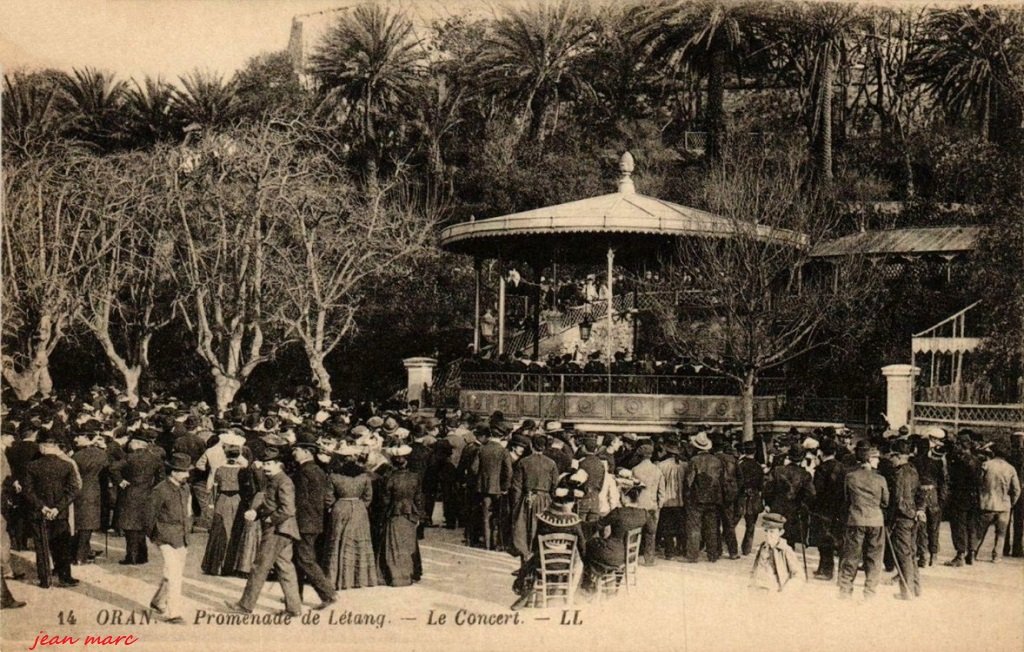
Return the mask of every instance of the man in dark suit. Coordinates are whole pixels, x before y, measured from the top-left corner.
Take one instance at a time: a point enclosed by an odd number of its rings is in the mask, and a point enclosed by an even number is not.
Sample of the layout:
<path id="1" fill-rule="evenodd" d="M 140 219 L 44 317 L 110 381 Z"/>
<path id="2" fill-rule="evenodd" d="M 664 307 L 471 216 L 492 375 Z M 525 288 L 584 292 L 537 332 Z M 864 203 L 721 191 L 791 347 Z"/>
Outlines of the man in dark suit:
<path id="1" fill-rule="evenodd" d="M 322 603 L 320 609 L 336 601 L 335 591 L 317 561 L 317 541 L 323 531 L 325 519 L 325 509 L 333 497 L 327 475 L 314 459 L 318 446 L 315 434 L 309 433 L 301 436 L 291 452 L 298 467 L 294 475 L 296 516 L 300 536 L 294 545 L 295 564 L 298 574 L 299 595 L 301 599 L 304 585 L 307 581 L 313 586 Z"/>
<path id="2" fill-rule="evenodd" d="M 106 453 L 93 445 L 91 432 L 79 432 L 75 437 L 76 451 L 72 459 L 77 466 L 82 480 L 82 488 L 75 500 L 75 526 L 77 543 L 74 554 L 74 564 L 89 564 L 95 556 L 91 549 L 91 537 L 93 532 L 101 527 L 101 515 L 102 489 L 100 481 L 101 474 L 105 471 L 108 465 L 108 457 Z"/>
<path id="3" fill-rule="evenodd" d="M 173 624 L 185 624 L 181 609 L 183 580 L 187 557 L 188 534 L 191 529 L 191 493 L 187 483 L 192 462 L 186 453 L 174 453 L 169 464 L 169 476 L 154 487 L 149 497 L 147 520 L 149 538 L 159 547 L 163 560 L 162 578 L 157 590 L 150 602 L 150 607 L 165 616 L 167 622 Z"/>
<path id="4" fill-rule="evenodd" d="M 289 616 L 298 617 L 301 613 L 301 605 L 295 568 L 292 560 L 293 542 L 301 538 L 296 518 L 295 489 L 291 479 L 283 472 L 283 462 L 279 451 L 276 447 L 268 446 L 262 451 L 261 460 L 263 471 L 267 478 L 263 501 L 255 508 L 244 512 L 244 518 L 249 521 L 260 519 L 262 526 L 262 536 L 255 564 L 247 580 L 242 597 L 238 602 L 227 602 L 228 608 L 237 613 L 252 613 L 258 598 L 271 568 L 275 568 L 285 599 L 285 610 Z"/>
<path id="5" fill-rule="evenodd" d="M 738 461 L 733 446 L 726 436 L 722 435 L 713 442 L 715 454 L 723 463 L 723 503 L 719 512 L 719 518 L 721 531 L 720 544 L 724 543 L 731 560 L 736 560 L 740 558 L 736 535 L 737 516 L 736 511 L 736 501 L 738 494 Z"/>
<path id="6" fill-rule="evenodd" d="M 561 422 L 555 421 L 550 421 L 545 424 L 545 433 L 548 438 L 548 445 L 543 453 L 554 461 L 560 474 L 571 471 L 573 455 L 568 449 L 567 439 Z"/>
<path id="7" fill-rule="evenodd" d="M 162 450 L 154 445 L 156 432 L 143 428 L 128 442 L 129 452 L 125 459 L 113 465 L 111 470 L 115 482 L 120 489 L 118 502 L 117 527 L 124 532 L 126 549 L 126 558 L 119 563 L 123 565 L 144 564 L 148 562 L 148 550 L 146 545 L 145 530 L 146 526 L 145 517 L 152 490 L 164 477 Z"/>
<path id="8" fill-rule="evenodd" d="M 749 555 L 752 551 L 752 544 L 758 517 L 764 510 L 763 494 L 764 476 L 763 466 L 756 460 L 758 445 L 756 441 L 749 441 L 741 443 L 741 454 L 737 467 L 738 485 L 737 516 L 744 520 L 745 526 L 741 547 L 742 555 Z"/>
<path id="9" fill-rule="evenodd" d="M 69 516 L 69 508 L 78 493 L 78 482 L 73 464 L 63 457 L 56 436 L 48 431 L 39 438 L 40 457 L 27 464 L 24 488 L 25 499 L 30 509 L 36 553 L 37 573 L 41 588 L 49 588 L 51 584 L 50 556 L 61 586 L 74 586 L 79 583 L 71 575 L 70 561 L 71 543 Z"/>
<path id="10" fill-rule="evenodd" d="M 512 476 L 512 463 L 510 454 L 497 440 L 492 437 L 493 433 L 487 426 L 479 426 L 476 433 L 478 438 L 482 443 L 476 456 L 475 465 L 476 484 L 475 489 L 480 499 L 481 504 L 483 536 L 485 549 L 492 550 L 492 524 L 496 510 L 500 504 L 502 496 L 508 492 Z"/>
<path id="11" fill-rule="evenodd" d="M 961 432 L 954 444 L 948 459 L 948 486 L 949 490 L 948 513 L 953 544 L 956 551 L 955 557 L 945 563 L 946 566 L 959 567 L 972 564 L 977 543 L 976 538 L 976 518 L 979 510 L 980 482 L 980 463 L 974 452 L 970 438 Z"/>
<path id="12" fill-rule="evenodd" d="M 512 535 L 515 552 L 524 560 L 532 555 L 532 547 L 537 525 L 536 517 L 550 504 L 551 495 L 557 484 L 559 475 L 555 463 L 543 453 L 548 439 L 543 435 L 537 435 L 531 441 L 532 452 L 521 459 L 514 465 L 510 490 L 510 505 L 513 511 L 513 528 Z"/>
<path id="13" fill-rule="evenodd" d="M 193 468 L 189 481 L 193 497 L 193 509 L 196 525 L 208 529 L 212 521 L 212 515 L 204 512 L 204 505 L 210 500 L 206 490 L 206 477 L 195 468 L 197 463 L 206 450 L 206 441 L 195 432 L 199 425 L 198 420 L 193 415 L 187 415 L 184 421 L 178 425 L 185 430 L 178 434 L 172 445 L 172 451 L 189 455 Z"/>
<path id="14" fill-rule="evenodd" d="M 37 442 L 38 428 L 30 423 L 23 423 L 18 430 L 19 438 L 10 445 L 6 452 L 7 459 L 10 466 L 12 479 L 11 485 L 14 490 L 12 500 L 13 506 L 9 517 L 13 550 L 27 550 L 32 520 L 32 509 L 25 499 L 24 487 L 28 464 L 39 456 L 39 446 Z"/>
<path id="15" fill-rule="evenodd" d="M 797 542 L 802 546 L 806 545 L 806 526 L 811 500 L 816 496 L 812 476 L 801 464 L 806 452 L 800 444 L 794 444 L 790 447 L 785 463 L 772 469 L 766 478 L 764 491 L 765 501 L 773 512 L 783 515 L 786 519 L 784 534 L 787 543 L 794 547 Z"/>
<path id="16" fill-rule="evenodd" d="M 886 521 L 891 533 L 890 542 L 900 578 L 900 592 L 897 597 L 906 600 L 921 596 L 921 585 L 915 559 L 917 544 L 917 529 L 919 521 L 926 521 L 924 496 L 920 489 L 920 481 L 916 468 L 909 463 L 910 445 L 907 440 L 900 440 L 893 443 L 890 456 L 894 471 L 889 489 L 891 498 Z"/>
<path id="17" fill-rule="evenodd" d="M 461 514 L 459 519 L 464 528 L 464 535 L 466 544 L 471 546 L 480 545 L 482 538 L 482 531 L 481 498 L 477 492 L 476 463 L 478 454 L 481 447 L 480 433 L 484 430 L 489 430 L 487 425 L 478 425 L 473 428 L 461 453 L 456 471 L 457 485 L 463 490 L 460 499 Z"/>
<path id="18" fill-rule="evenodd" d="M 593 435 L 589 435 L 583 438 L 581 449 L 583 454 L 578 463 L 579 468 L 584 470 L 587 474 L 587 480 L 585 484 L 586 495 L 577 502 L 579 516 L 583 522 L 584 531 L 588 536 L 594 532 L 594 523 L 600 519 L 600 492 L 603 485 L 605 472 L 604 465 L 596 453 L 598 446 L 597 438 Z"/>
<path id="19" fill-rule="evenodd" d="M 842 531 L 845 526 L 843 521 L 844 479 L 846 470 L 836 458 L 836 444 L 834 439 L 824 437 L 820 444 L 821 461 L 814 474 L 815 499 L 810 523 L 819 551 L 819 565 L 813 576 L 817 579 L 831 581 L 835 571 L 835 555 L 842 540 Z"/>

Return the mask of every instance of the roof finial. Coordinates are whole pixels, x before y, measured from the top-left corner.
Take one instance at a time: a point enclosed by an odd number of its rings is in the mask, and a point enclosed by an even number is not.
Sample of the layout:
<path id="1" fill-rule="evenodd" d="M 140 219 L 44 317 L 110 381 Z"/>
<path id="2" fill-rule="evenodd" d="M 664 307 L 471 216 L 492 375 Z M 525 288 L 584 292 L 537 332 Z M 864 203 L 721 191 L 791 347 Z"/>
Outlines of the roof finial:
<path id="1" fill-rule="evenodd" d="M 634 160 L 630 152 L 626 150 L 621 157 L 619 163 L 619 169 L 622 174 L 618 182 L 618 192 L 622 194 L 635 194 L 635 187 L 631 176 L 634 169 Z"/>

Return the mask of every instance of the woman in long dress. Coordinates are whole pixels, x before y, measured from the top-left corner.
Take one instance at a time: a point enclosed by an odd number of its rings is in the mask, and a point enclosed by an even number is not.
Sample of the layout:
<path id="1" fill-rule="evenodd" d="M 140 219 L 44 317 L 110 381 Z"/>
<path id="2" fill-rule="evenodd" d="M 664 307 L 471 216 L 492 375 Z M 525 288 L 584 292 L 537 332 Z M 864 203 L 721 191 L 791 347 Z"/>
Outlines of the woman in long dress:
<path id="1" fill-rule="evenodd" d="M 376 586 L 379 582 L 371 537 L 370 522 L 367 510 L 373 496 L 371 478 L 353 458 L 346 456 L 330 476 L 335 501 L 331 511 L 331 535 L 326 566 L 328 578 L 338 590 Z"/>
<path id="2" fill-rule="evenodd" d="M 411 450 L 410 446 L 404 445 L 384 451 L 391 456 L 391 465 L 395 468 L 385 482 L 383 491 L 384 533 L 381 563 L 384 578 L 390 586 L 407 586 L 420 580 L 423 573 L 416 528 L 423 517 L 423 498 L 419 474 L 407 469 L 407 457 Z"/>
<path id="3" fill-rule="evenodd" d="M 262 536 L 260 520 L 256 519 L 249 521 L 245 520 L 243 516 L 247 510 L 256 510 L 263 501 L 263 494 L 266 484 L 266 478 L 258 462 L 254 462 L 239 472 L 239 483 L 241 499 L 234 523 L 233 535 L 238 537 L 237 555 L 233 565 L 233 570 L 238 573 L 248 574 L 253 568 Z"/>
<path id="4" fill-rule="evenodd" d="M 247 461 L 241 457 L 241 447 L 225 445 L 224 450 L 226 459 L 225 463 L 217 467 L 210 479 L 209 488 L 214 504 L 212 521 L 204 556 L 201 564 L 202 572 L 209 575 L 229 575 L 234 573 L 234 564 L 237 554 L 238 537 L 234 536 L 235 524 L 241 499 L 239 483 L 239 473 L 247 465 Z"/>

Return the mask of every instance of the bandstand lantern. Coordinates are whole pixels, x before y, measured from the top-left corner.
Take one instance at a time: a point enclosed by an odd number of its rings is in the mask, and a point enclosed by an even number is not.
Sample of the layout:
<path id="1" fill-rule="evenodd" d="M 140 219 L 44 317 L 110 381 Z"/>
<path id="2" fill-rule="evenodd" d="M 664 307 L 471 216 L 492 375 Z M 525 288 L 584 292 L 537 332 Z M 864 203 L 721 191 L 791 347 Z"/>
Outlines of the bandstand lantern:
<path id="1" fill-rule="evenodd" d="M 470 221 L 449 226 L 440 233 L 440 246 L 450 252 L 472 256 L 475 262 L 476 292 L 474 324 L 479 325 L 482 259 L 497 260 L 499 268 L 497 343 L 491 354 L 503 355 L 510 344 L 506 326 L 508 280 L 505 272 L 517 261 L 525 261 L 539 275 L 545 265 L 605 266 L 607 295 L 592 305 L 604 311 L 586 315 L 578 323 L 580 341 L 593 340 L 594 318 L 606 320 L 603 345 L 605 358 L 610 363 L 613 357 L 615 321 L 629 322 L 635 329 L 637 321 L 625 314 L 636 307 L 623 304 L 621 316 L 616 314 L 614 269 L 616 265 L 637 269 L 648 268 L 676 255 L 678 241 L 687 238 L 731 238 L 739 232 L 754 233 L 754 237 L 786 246 L 807 246 L 806 235 L 793 231 L 762 225 L 736 224 L 733 220 L 704 211 L 637 193 L 632 177 L 635 165 L 632 155 L 626 151 L 619 160 L 620 175 L 616 192 L 508 215 Z M 541 337 L 537 313 L 541 301 L 531 301 L 534 308 L 532 339 L 536 355 Z M 474 351 L 480 352 L 480 336 L 474 336 Z M 611 389 L 613 382 L 609 376 L 606 386 Z"/>
<path id="2" fill-rule="evenodd" d="M 580 339 L 584 342 L 589 341 L 591 335 L 592 327 L 592 323 L 589 318 L 585 318 L 579 325 L 579 331 Z"/>

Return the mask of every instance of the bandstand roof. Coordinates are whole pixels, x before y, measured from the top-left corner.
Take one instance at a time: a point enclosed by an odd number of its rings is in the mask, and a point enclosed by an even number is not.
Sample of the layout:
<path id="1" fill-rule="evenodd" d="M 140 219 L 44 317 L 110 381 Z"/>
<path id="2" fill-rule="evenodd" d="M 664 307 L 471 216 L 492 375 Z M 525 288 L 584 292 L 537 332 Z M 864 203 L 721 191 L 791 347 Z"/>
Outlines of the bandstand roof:
<path id="1" fill-rule="evenodd" d="M 656 261 L 659 255 L 671 254 L 674 242 L 681 237 L 728 237 L 738 230 L 732 220 L 707 212 L 636 193 L 629 175 L 632 171 L 632 158 L 626 153 L 619 165 L 623 173 L 618 192 L 482 220 L 473 220 L 447 227 L 441 232 L 440 243 L 445 250 L 479 257 L 583 263 L 603 262 L 610 246 L 614 249 L 616 262 L 635 260 Z M 806 237 L 798 232 L 757 225 L 757 237 L 800 246 L 806 245 Z"/>

